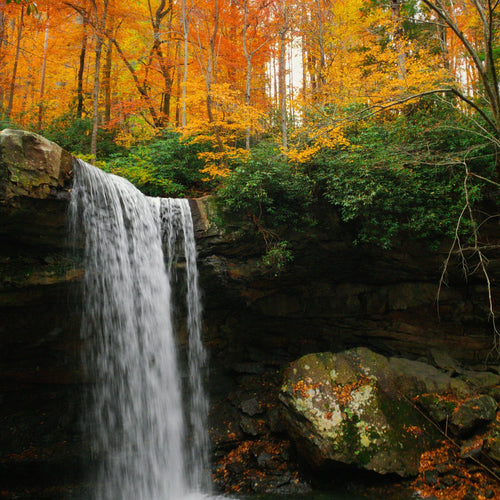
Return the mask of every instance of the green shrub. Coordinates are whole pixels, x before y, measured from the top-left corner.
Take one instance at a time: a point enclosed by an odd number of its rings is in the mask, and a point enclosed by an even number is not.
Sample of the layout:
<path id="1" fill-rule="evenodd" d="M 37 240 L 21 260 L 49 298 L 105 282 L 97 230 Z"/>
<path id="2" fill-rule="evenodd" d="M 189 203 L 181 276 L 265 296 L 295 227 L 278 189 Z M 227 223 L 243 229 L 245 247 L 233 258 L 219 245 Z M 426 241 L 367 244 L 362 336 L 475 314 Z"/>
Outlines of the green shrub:
<path id="1" fill-rule="evenodd" d="M 400 113 L 396 119 L 366 123 L 356 123 L 347 132 L 351 145 L 335 151 L 323 150 L 308 167 L 310 174 L 321 187 L 323 196 L 331 203 L 339 207 L 343 220 L 356 222 L 359 230 L 357 241 L 372 242 L 386 248 L 396 245 L 400 239 L 414 238 L 423 239 L 433 247 L 445 236 L 452 236 L 465 202 L 463 185 L 464 179 L 464 161 L 474 171 L 487 175 L 492 175 L 493 151 L 489 144 L 484 144 L 471 131 L 471 125 L 464 116 L 450 108 L 442 108 L 431 102 L 406 109 L 406 114 Z M 477 203 L 484 195 L 484 186 L 471 182 L 469 195 L 471 203 Z M 468 228 L 466 223 L 462 227 L 462 235 L 466 235 Z"/>
<path id="2" fill-rule="evenodd" d="M 66 114 L 56 119 L 46 128 L 39 132 L 47 138 L 56 143 L 68 151 L 78 156 L 85 155 L 90 152 L 91 145 L 92 123 L 91 118 L 75 119 L 71 114 Z M 115 135 L 114 129 L 108 129 L 98 128 L 97 157 L 101 159 L 107 159 L 110 155 L 124 153 L 125 148 L 114 143 Z"/>
<path id="3" fill-rule="evenodd" d="M 198 196 L 213 188 L 213 183 L 204 180 L 204 176 L 200 171 L 204 166 L 203 161 L 198 158 L 198 153 L 203 149 L 205 145 L 183 143 L 180 134 L 172 131 L 165 131 L 161 137 L 156 138 L 145 144 L 132 147 L 127 154 L 112 155 L 108 162 L 108 170 L 129 180 L 146 194 L 152 196 Z"/>
<path id="4" fill-rule="evenodd" d="M 277 229 L 281 227 L 296 226 L 309 219 L 308 208 L 312 201 L 313 183 L 309 177 L 286 162 L 277 145 L 270 143 L 262 143 L 251 151 L 250 157 L 246 161 L 242 161 L 235 165 L 234 169 L 218 192 L 219 203 L 223 212 L 246 217 L 266 229 Z"/>

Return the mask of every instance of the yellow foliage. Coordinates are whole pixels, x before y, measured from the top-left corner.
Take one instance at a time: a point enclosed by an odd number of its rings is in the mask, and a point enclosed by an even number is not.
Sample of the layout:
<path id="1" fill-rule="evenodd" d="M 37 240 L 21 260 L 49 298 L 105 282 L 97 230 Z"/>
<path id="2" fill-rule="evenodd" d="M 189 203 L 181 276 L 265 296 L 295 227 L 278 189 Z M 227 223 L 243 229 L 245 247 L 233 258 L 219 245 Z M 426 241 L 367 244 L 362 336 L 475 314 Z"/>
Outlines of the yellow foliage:
<path id="1" fill-rule="evenodd" d="M 226 83 L 212 85 L 211 98 L 212 122 L 204 115 L 198 114 L 191 117 L 187 125 L 182 131 L 184 139 L 192 143 L 206 143 L 211 144 L 213 151 L 199 153 L 199 157 L 205 161 L 205 167 L 202 172 L 208 174 L 207 180 L 219 177 L 226 177 L 229 173 L 228 162 L 238 159 L 244 159 L 248 157 L 249 152 L 238 146 L 243 140 L 248 131 L 256 132 L 261 130 L 261 122 L 262 112 L 254 107 L 242 104 L 243 99 L 241 93 Z M 202 109 L 206 105 L 207 95 L 201 91 L 191 96 L 188 102 L 190 108 Z"/>
<path id="2" fill-rule="evenodd" d="M 305 138 L 292 137 L 292 140 L 296 139 L 301 139 L 304 144 L 300 145 L 297 144 L 288 148 L 284 153 L 291 162 L 296 163 L 306 163 L 316 155 L 322 148 L 331 149 L 339 147 L 345 147 L 349 145 L 349 142 L 342 132 L 341 128 L 337 126 L 327 125 L 323 127 L 318 127 L 307 131 Z"/>

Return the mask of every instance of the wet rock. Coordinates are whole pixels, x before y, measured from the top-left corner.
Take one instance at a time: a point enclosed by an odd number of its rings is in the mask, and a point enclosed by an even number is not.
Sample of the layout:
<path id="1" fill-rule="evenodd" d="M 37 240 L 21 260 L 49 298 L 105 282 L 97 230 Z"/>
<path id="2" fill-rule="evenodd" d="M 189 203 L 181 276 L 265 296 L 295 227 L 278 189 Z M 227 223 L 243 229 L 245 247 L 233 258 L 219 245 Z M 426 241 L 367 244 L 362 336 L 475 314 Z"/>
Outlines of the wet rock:
<path id="1" fill-rule="evenodd" d="M 0 132 L 0 215 L 2 222 L 0 234 L 7 234 L 26 243 L 60 247 L 65 245 L 66 204 L 69 196 L 69 189 L 72 178 L 72 156 L 57 145 L 36 134 L 18 130 L 6 129 Z"/>
<path id="2" fill-rule="evenodd" d="M 500 385 L 496 385 L 488 388 L 485 390 L 483 391 L 492 397 L 498 402 L 500 402 Z"/>
<path id="3" fill-rule="evenodd" d="M 487 391 L 500 386 L 500 375 L 497 374 L 490 371 L 476 371 L 468 370 L 463 372 L 462 377 L 480 393 L 487 393 Z"/>
<path id="4" fill-rule="evenodd" d="M 478 500 L 478 493 L 477 489 L 471 486 L 469 487 L 468 487 L 465 494 L 463 498 L 463 500 Z"/>
<path id="5" fill-rule="evenodd" d="M 424 480 L 427 485 L 433 486 L 437 484 L 439 475 L 438 471 L 436 469 L 432 469 L 430 470 L 426 470 L 424 473 Z"/>
<path id="6" fill-rule="evenodd" d="M 441 479 L 441 482 L 444 486 L 449 487 L 453 486 L 454 485 L 458 482 L 457 478 L 451 475 L 447 475 Z"/>
<path id="7" fill-rule="evenodd" d="M 250 418 L 245 416 L 241 418 L 240 425 L 240 426 L 243 432 L 246 434 L 253 436 L 257 436 L 259 433 L 259 431 L 253 420 L 253 419 Z"/>
<path id="8" fill-rule="evenodd" d="M 410 397 L 428 393 L 442 394 L 447 393 L 462 397 L 470 394 L 471 390 L 465 381 L 451 376 L 432 366 L 425 363 L 398 357 L 389 358 L 389 368 L 391 373 L 391 377 L 398 387 L 401 392 Z"/>
<path id="9" fill-rule="evenodd" d="M 267 465 L 269 462 L 273 457 L 270 453 L 265 452 L 260 454 L 259 454 L 257 458 L 257 462 L 260 467 L 267 467 Z"/>
<path id="10" fill-rule="evenodd" d="M 264 409 L 259 402 L 256 397 L 249 399 L 241 402 L 240 405 L 241 410 L 246 414 L 252 417 L 253 416 L 263 413 Z"/>
<path id="11" fill-rule="evenodd" d="M 449 399 L 438 394 L 424 394 L 416 397 L 415 401 L 433 421 L 439 424 L 445 423 L 447 419 L 451 418 L 451 417 L 458 404 L 457 402 Z"/>
<path id="12" fill-rule="evenodd" d="M 479 428 L 491 422 L 495 419 L 497 408 L 497 403 L 491 396 L 483 395 L 471 397 L 459 405 L 452 415 L 450 422 L 450 428 L 456 435 L 465 437 L 471 434 Z"/>
<path id="13" fill-rule="evenodd" d="M 472 458 L 477 458 L 480 456 L 483 449 L 483 439 L 482 439 L 476 437 L 471 439 L 466 440 L 461 443 L 460 452 L 460 456 L 465 459 Z"/>
<path id="14" fill-rule="evenodd" d="M 312 490 L 311 486 L 305 482 L 301 481 L 297 479 L 293 479 L 287 484 L 281 486 L 275 489 L 274 493 L 276 494 L 283 495 L 283 497 L 290 496 L 304 495 L 311 492 Z"/>
<path id="15" fill-rule="evenodd" d="M 430 352 L 433 363 L 439 368 L 447 372 L 456 373 L 459 369 L 457 362 L 445 351 L 440 349 L 432 348 Z"/>
<path id="16" fill-rule="evenodd" d="M 484 451 L 487 456 L 493 460 L 500 463 L 500 423 L 495 422 L 485 436 L 484 443 Z"/>
<path id="17" fill-rule="evenodd" d="M 283 423 L 281 411 L 277 408 L 272 408 L 267 414 L 266 422 L 271 432 L 275 433 L 279 433 L 283 432 Z"/>

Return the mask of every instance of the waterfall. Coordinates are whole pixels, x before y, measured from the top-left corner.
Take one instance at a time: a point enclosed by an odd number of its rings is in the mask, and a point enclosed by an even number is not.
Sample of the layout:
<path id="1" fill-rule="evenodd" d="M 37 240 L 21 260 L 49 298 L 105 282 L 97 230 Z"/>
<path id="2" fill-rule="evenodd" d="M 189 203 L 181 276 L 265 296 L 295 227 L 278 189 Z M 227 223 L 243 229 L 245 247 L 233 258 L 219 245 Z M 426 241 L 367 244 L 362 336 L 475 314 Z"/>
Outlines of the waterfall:
<path id="1" fill-rule="evenodd" d="M 91 448 L 93 461 L 98 464 L 93 495 L 97 499 L 176 500 L 203 496 L 209 492 L 207 416 L 208 404 L 202 388 L 206 358 L 200 335 L 201 325 L 201 309 L 192 221 L 187 200 L 149 198 L 143 195 L 125 179 L 106 173 L 81 161 L 76 161 L 69 213 L 73 237 L 83 236 L 83 305 L 81 331 L 83 346 L 83 363 L 92 386 L 85 400 L 84 436 Z M 172 284 L 182 269 L 184 274 L 186 326 L 189 349 L 186 365 L 187 382 L 182 384 L 174 328 Z"/>

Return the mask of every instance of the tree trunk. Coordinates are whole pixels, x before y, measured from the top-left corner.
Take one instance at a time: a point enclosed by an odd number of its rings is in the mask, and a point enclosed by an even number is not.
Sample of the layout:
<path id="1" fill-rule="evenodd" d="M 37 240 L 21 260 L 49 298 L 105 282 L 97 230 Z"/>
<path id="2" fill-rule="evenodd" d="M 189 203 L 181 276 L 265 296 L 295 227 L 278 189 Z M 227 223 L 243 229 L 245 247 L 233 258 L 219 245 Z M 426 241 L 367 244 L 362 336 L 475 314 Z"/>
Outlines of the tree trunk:
<path id="1" fill-rule="evenodd" d="M 325 84 L 325 77 L 326 61 L 324 43 L 323 13 L 320 0 L 316 0 L 317 13 L 318 21 L 318 43 L 320 51 L 320 55 L 318 75 L 318 81 L 321 86 Z"/>
<path id="2" fill-rule="evenodd" d="M 4 47 L 8 44 L 7 36 L 6 21 L 6 17 L 4 13 L 0 11 L 0 73 L 1 77 L 0 84 L 0 115 L 3 119 L 4 113 L 4 100 L 5 96 L 4 91 L 6 79 L 5 78 L 5 58 Z"/>
<path id="3" fill-rule="evenodd" d="M 43 56 L 41 76 L 39 98 L 38 128 L 40 131 L 42 128 L 44 106 L 43 101 L 44 97 L 45 83 L 46 74 L 47 58 L 48 47 L 49 33 L 49 14 L 47 13 L 45 32 Z"/>
<path id="4" fill-rule="evenodd" d="M 242 33 L 242 38 L 244 54 L 246 59 L 246 75 L 245 98 L 245 105 L 249 107 L 251 100 L 251 85 L 252 63 L 252 55 L 248 49 L 246 35 L 247 37 L 248 21 L 248 0 L 244 0 L 244 23 Z M 245 147 L 248 152 L 251 146 L 251 129 L 249 124 L 246 128 L 245 141 Z"/>
<path id="5" fill-rule="evenodd" d="M 280 118 L 282 137 L 282 148 L 286 151 L 288 147 L 287 120 L 287 111 L 286 72 L 286 31 L 283 27 L 280 31 L 280 40 L 279 63 L 278 69 L 279 91 L 280 113 Z"/>
<path id="6" fill-rule="evenodd" d="M 97 24 L 95 32 L 96 36 L 95 59 L 95 67 L 93 91 L 93 116 L 92 121 L 93 123 L 91 141 L 91 155 L 96 159 L 99 122 L 99 100 L 101 79 L 100 76 L 101 64 L 102 48 L 104 44 L 104 36 L 107 17 L 108 0 L 104 0 L 103 12 L 100 18 L 99 18 L 96 6 L 95 9 Z"/>
<path id="7" fill-rule="evenodd" d="M 108 40 L 106 48 L 106 59 L 105 63 L 103 83 L 104 87 L 105 102 L 104 119 L 104 124 L 108 125 L 111 120 L 112 94 L 111 82 L 112 64 L 112 59 L 113 45 L 111 40 Z"/>
<path id="8" fill-rule="evenodd" d="M 87 45 L 87 24 L 86 20 L 82 16 L 83 32 L 82 42 L 81 46 L 79 60 L 79 65 L 77 79 L 77 105 L 76 118 L 81 120 L 83 116 L 84 106 L 83 80 L 85 68 L 85 64 Z"/>
<path id="9" fill-rule="evenodd" d="M 22 34 L 24 19 L 24 5 L 22 5 L 21 10 L 17 31 L 16 47 L 16 51 L 12 73 L 11 78 L 9 93 L 8 103 L 6 113 L 6 119 L 9 120 L 12 112 L 15 89 L 16 80 L 17 74 L 17 70 L 19 62 L 20 50 Z"/>
<path id="10" fill-rule="evenodd" d="M 187 105 L 186 101 L 187 95 L 188 62 L 188 50 L 189 28 L 189 19 L 186 7 L 186 0 L 182 0 L 182 16 L 183 38 L 183 63 L 182 86 L 181 107 L 182 105 L 181 118 L 181 126 L 186 128 L 187 122 Z"/>
<path id="11" fill-rule="evenodd" d="M 170 121 L 170 107 L 173 85 L 173 77 L 172 64 L 169 60 L 171 55 L 171 49 L 173 34 L 172 26 L 173 4 L 173 0 L 168 0 L 168 6 L 166 0 L 160 0 L 160 4 L 151 18 L 153 30 L 153 51 L 156 55 L 164 83 L 164 88 L 162 93 L 160 111 L 161 127 Z M 161 49 L 165 42 L 164 37 L 166 33 L 169 38 L 166 53 Z M 168 24 L 166 28 L 162 28 L 163 19 L 168 15 Z"/>
<path id="12" fill-rule="evenodd" d="M 391 6 L 393 25 L 393 36 L 394 46 L 397 54 L 399 79 L 403 82 L 406 78 L 406 54 L 404 50 L 402 39 L 404 34 L 401 19 L 401 0 L 391 0 Z"/>

